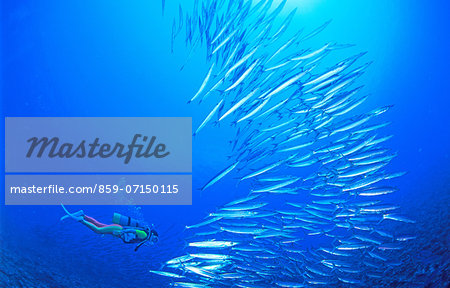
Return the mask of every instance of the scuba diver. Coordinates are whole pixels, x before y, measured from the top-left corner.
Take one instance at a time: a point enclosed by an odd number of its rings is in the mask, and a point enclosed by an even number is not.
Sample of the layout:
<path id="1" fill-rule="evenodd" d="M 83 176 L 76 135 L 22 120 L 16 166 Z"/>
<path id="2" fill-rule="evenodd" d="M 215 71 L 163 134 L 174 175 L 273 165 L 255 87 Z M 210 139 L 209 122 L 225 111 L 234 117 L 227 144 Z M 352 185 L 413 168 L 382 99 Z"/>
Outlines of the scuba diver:
<path id="1" fill-rule="evenodd" d="M 125 244 L 138 244 L 133 251 L 137 251 L 142 245 L 147 244 L 154 245 L 158 240 L 158 234 L 154 229 L 147 226 L 142 226 L 133 218 L 116 213 L 113 214 L 113 224 L 104 224 L 91 217 L 84 214 L 83 210 L 73 213 L 69 213 L 65 207 L 61 205 L 67 215 L 61 217 L 61 221 L 69 217 L 83 224 L 98 234 L 109 234 L 122 239 Z"/>

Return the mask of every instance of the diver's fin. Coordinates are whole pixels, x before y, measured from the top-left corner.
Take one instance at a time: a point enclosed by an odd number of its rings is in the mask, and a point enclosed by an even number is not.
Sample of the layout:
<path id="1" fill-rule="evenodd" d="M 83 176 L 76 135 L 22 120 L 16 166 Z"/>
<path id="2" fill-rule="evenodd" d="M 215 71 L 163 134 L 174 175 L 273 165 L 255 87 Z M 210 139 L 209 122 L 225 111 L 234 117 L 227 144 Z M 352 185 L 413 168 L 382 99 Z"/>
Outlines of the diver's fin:
<path id="1" fill-rule="evenodd" d="M 62 217 L 61 216 L 60 221 L 62 221 L 72 216 L 66 215 Z"/>
<path id="2" fill-rule="evenodd" d="M 64 216 L 60 218 L 60 222 L 61 221 L 69 217 L 77 221 L 82 221 L 84 218 L 84 214 L 83 210 L 81 210 L 77 212 L 73 213 L 69 213 L 68 211 L 62 203 L 61 205 L 67 215 Z"/>

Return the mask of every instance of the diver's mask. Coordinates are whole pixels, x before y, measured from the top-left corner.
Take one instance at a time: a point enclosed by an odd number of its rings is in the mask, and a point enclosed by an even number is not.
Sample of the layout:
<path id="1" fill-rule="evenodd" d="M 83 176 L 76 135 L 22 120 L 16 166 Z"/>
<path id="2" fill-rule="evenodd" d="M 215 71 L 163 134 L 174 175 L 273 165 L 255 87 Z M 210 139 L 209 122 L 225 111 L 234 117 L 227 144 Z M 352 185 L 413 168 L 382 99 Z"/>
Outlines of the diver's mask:
<path id="1" fill-rule="evenodd" d="M 150 244 L 153 245 L 157 243 L 159 239 L 158 234 L 153 228 L 150 232 L 151 236 L 150 237 Z"/>

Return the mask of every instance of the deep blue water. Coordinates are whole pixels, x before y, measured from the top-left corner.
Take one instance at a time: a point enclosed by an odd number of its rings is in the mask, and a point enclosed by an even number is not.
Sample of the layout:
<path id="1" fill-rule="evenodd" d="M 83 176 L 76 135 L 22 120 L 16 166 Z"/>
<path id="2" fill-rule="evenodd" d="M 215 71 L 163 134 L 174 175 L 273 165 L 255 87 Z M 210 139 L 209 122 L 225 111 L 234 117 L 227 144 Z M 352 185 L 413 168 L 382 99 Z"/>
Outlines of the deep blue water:
<path id="1" fill-rule="evenodd" d="M 178 4 L 167 0 L 165 14 L 162 18 L 160 1 L 135 1 L 131 2 L 89 1 L 2 1 L 2 82 L 1 101 L 2 118 L 9 116 L 149 116 L 192 116 L 194 129 L 201 123 L 208 107 L 186 103 L 198 89 L 207 70 L 203 49 L 198 49 L 180 72 L 187 57 L 187 49 L 182 41 L 176 41 L 173 55 L 170 50 L 171 20 L 177 14 Z M 308 43 L 313 46 L 329 42 L 356 44 L 349 50 L 354 52 L 369 51 L 364 59 L 375 61 L 359 81 L 371 95 L 365 105 L 371 107 L 395 105 L 382 119 L 393 122 L 384 132 L 396 136 L 388 142 L 388 147 L 399 154 L 391 165 L 392 170 L 409 171 L 404 177 L 394 180 L 399 190 L 388 202 L 400 205 L 404 214 L 418 222 L 404 228 L 404 232 L 419 236 L 408 251 L 415 264 L 404 269 L 402 278 L 428 265 L 438 265 L 441 274 L 424 273 L 436 286 L 448 266 L 450 171 L 450 114 L 448 110 L 450 103 L 450 39 L 449 4 L 445 1 L 288 1 L 287 7 L 299 7 L 292 25 L 312 29 L 332 18 L 330 26 Z M 234 188 L 234 179 L 225 180 L 215 189 L 201 193 L 197 188 L 226 166 L 231 127 L 208 127 L 193 140 L 193 206 L 144 206 L 140 207 L 84 206 L 70 206 L 73 211 L 81 209 L 99 220 L 109 222 L 113 212 L 121 212 L 145 219 L 157 227 L 161 236 L 159 245 L 134 253 L 131 247 L 123 245 L 119 240 L 97 235 L 75 222 L 58 222 L 64 211 L 58 206 L 5 206 L 1 196 L 0 249 L 6 268 L 0 268 L 10 281 L 5 287 L 23 287 L 18 283 L 34 283 L 32 287 L 158 287 L 166 282 L 147 273 L 149 269 L 158 270 L 162 262 L 181 254 L 185 244 L 182 232 L 185 225 L 196 223 L 219 206 L 243 194 Z"/>

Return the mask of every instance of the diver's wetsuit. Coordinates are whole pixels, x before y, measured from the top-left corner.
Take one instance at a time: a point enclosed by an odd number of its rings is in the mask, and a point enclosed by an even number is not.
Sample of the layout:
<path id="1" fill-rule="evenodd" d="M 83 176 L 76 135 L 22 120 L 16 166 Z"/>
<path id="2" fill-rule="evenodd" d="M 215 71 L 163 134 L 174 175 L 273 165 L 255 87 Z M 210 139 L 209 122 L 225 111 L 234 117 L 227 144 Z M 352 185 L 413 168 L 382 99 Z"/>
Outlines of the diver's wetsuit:
<path id="1" fill-rule="evenodd" d="M 118 224 L 113 224 L 107 225 L 99 222 L 95 219 L 86 215 L 83 215 L 83 219 L 81 222 L 95 232 L 101 234 L 110 234 L 114 236 L 122 239 L 124 243 L 131 244 L 138 244 L 134 250 L 136 251 L 144 244 L 148 241 L 153 241 L 154 236 L 157 242 L 158 233 L 153 229 L 148 228 L 126 226 L 122 226 Z"/>
<path id="2" fill-rule="evenodd" d="M 113 224 L 104 224 L 89 216 L 85 215 L 83 211 L 81 210 L 75 213 L 69 213 L 63 205 L 61 205 L 67 215 L 62 217 L 61 220 L 70 217 L 77 221 L 82 223 L 93 231 L 98 234 L 109 234 L 122 239 L 124 243 L 131 244 L 138 244 L 135 249 L 135 252 L 141 246 L 149 241 L 151 245 L 158 241 L 158 233 L 153 229 L 151 229 L 147 226 L 143 227 L 134 219 L 130 217 L 121 215 L 117 213 L 114 213 L 113 218 Z"/>
<path id="3" fill-rule="evenodd" d="M 84 221 L 81 222 L 95 232 L 99 234 L 110 234 L 117 237 L 121 238 L 125 243 L 139 243 L 147 238 L 148 236 L 147 232 L 143 230 L 136 227 L 125 227 L 118 224 L 104 224 L 89 216 L 83 215 Z"/>

